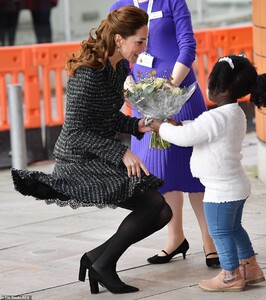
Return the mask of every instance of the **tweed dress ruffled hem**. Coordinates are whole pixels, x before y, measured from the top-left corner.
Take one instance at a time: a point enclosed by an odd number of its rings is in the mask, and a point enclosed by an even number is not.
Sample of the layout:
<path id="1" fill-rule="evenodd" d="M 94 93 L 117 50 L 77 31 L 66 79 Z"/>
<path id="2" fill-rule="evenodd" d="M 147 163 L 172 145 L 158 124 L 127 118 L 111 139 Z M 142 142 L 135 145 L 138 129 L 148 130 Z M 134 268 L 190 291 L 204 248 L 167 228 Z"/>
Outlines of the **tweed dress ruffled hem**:
<path id="1" fill-rule="evenodd" d="M 164 182 L 153 175 L 147 176 L 143 173 L 141 179 L 139 179 L 135 176 L 129 177 L 118 174 L 113 174 L 113 178 L 118 175 L 116 182 L 121 183 L 113 189 L 107 175 L 106 180 L 102 180 L 98 182 L 89 181 L 89 176 L 83 176 L 82 178 L 75 172 L 75 176 L 68 177 L 68 176 L 61 177 L 58 173 L 64 169 L 64 171 L 69 170 L 64 174 L 71 173 L 69 166 L 66 163 L 61 166 L 56 164 L 53 174 L 48 174 L 38 171 L 33 171 L 12 169 L 11 172 L 14 184 L 15 190 L 26 196 L 33 196 L 37 200 L 44 200 L 48 205 L 55 204 L 61 207 L 68 206 L 74 209 L 81 207 L 95 206 L 99 208 L 109 207 L 114 208 L 118 207 L 120 203 L 126 202 L 134 193 L 152 189 L 158 189 Z M 81 169 L 86 175 L 86 168 Z M 73 164 L 71 168 L 73 172 Z M 75 167 L 75 171 L 79 169 Z M 83 184 L 85 180 L 87 183 Z"/>

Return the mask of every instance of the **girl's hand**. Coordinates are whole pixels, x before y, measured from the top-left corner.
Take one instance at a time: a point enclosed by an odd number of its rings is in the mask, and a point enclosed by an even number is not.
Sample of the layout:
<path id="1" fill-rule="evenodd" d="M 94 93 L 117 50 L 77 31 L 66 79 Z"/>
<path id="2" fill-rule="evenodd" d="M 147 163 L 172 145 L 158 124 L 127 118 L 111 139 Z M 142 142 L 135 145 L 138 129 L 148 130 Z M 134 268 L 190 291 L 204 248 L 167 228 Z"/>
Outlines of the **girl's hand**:
<path id="1" fill-rule="evenodd" d="M 159 129 L 162 123 L 164 123 L 164 121 L 157 119 L 153 119 L 153 121 L 149 124 L 149 128 L 150 127 L 152 131 L 157 132 L 159 132 Z M 170 120 L 167 120 L 167 122 L 175 126 L 182 126 L 182 122 L 179 122 L 172 119 L 168 119 Z"/>
<path id="2" fill-rule="evenodd" d="M 159 132 L 160 125 L 164 122 L 163 121 L 158 119 L 153 119 L 153 121 L 149 124 L 149 128 L 150 127 L 152 131 L 157 132 Z"/>
<path id="3" fill-rule="evenodd" d="M 130 149 L 127 149 L 127 150 L 122 159 L 122 160 L 125 165 L 127 169 L 128 175 L 128 177 L 132 177 L 130 176 L 135 175 L 139 178 L 141 178 L 141 170 L 143 170 L 146 175 L 149 176 L 150 174 L 147 168 L 146 167 L 139 158 L 139 157 L 134 154 Z"/>
<path id="4" fill-rule="evenodd" d="M 170 123 L 175 126 L 182 126 L 182 122 L 179 122 L 172 119 L 170 119 L 169 118 L 168 123 Z"/>

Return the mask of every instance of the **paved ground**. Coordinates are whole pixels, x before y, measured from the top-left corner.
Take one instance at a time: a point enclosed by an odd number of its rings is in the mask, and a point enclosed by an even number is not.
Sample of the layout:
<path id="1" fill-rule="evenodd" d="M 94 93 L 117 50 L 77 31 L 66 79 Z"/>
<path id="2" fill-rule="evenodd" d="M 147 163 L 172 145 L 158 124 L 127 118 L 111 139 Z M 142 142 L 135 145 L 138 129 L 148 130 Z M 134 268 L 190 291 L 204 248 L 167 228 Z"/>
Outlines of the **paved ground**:
<path id="1" fill-rule="evenodd" d="M 140 288 L 138 293 L 123 295 L 113 295 L 101 287 L 99 295 L 90 295 L 88 281 L 82 283 L 77 280 L 79 261 L 82 254 L 105 240 L 115 232 L 117 226 L 125 216 L 127 212 L 121 209 L 111 210 L 112 209 L 81 208 L 74 210 L 68 207 L 60 208 L 54 205 L 49 206 L 30 197 L 24 197 L 13 190 L 9 170 L 1 170 L 0 175 L 0 299 L 4 299 L 4 295 L 20 296 L 26 300 L 29 295 L 34 300 L 42 300 L 117 299 L 188 300 L 221 300 L 229 297 L 235 300 L 266 300 L 266 282 L 248 287 L 245 292 L 227 294 L 223 293 L 208 293 L 199 289 L 197 285 L 199 279 L 209 278 L 217 274 L 217 270 L 208 269 L 205 264 L 200 233 L 196 220 L 189 203 L 186 198 L 184 209 L 184 229 L 190 245 L 186 260 L 178 257 L 168 264 L 162 265 L 150 265 L 146 262 L 146 258 L 154 254 L 163 247 L 166 237 L 166 228 L 155 234 L 145 240 L 134 245 L 125 253 L 119 262 L 118 267 L 120 277 L 125 281 Z M 256 146 L 257 140 L 254 132 L 248 134 L 244 143 L 243 156 L 243 163 L 252 183 L 252 194 L 246 205 L 243 222 L 250 235 L 255 249 L 260 254 L 256 257 L 266 273 L 266 204 L 266 185 L 256 179 Z M 53 162 L 49 161 L 28 168 L 48 172 L 52 172 Z"/>

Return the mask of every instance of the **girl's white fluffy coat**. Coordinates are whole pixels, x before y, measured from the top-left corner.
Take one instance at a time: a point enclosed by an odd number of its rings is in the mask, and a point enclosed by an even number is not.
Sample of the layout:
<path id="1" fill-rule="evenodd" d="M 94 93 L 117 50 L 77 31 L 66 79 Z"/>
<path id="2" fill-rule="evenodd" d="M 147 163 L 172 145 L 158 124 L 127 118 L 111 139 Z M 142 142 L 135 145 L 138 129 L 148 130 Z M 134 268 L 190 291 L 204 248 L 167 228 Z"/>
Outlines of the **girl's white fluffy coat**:
<path id="1" fill-rule="evenodd" d="M 183 126 L 174 126 L 169 123 L 163 123 L 160 127 L 159 133 L 162 138 L 176 145 L 186 147 L 193 146 L 193 151 L 190 163 L 191 171 L 194 177 L 198 177 L 206 189 L 204 197 L 204 202 L 216 202 L 214 203 L 234 201 L 244 199 L 250 195 L 251 188 L 249 180 L 241 164 L 242 154 L 242 144 L 246 131 L 246 118 L 244 113 L 237 103 L 222 106 L 205 112 L 193 121 L 187 121 L 183 122 Z"/>

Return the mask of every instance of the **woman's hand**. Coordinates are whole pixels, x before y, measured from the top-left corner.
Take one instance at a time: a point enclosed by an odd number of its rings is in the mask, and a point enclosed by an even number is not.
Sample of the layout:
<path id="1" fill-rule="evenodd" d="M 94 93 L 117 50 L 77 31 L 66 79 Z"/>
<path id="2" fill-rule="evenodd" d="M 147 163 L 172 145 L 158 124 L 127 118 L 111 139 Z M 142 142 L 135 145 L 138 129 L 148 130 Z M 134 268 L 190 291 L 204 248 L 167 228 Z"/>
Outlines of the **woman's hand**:
<path id="1" fill-rule="evenodd" d="M 151 130 L 150 127 L 145 125 L 145 119 L 147 118 L 143 118 L 139 121 L 138 126 L 138 131 L 142 133 L 149 132 Z"/>
<path id="2" fill-rule="evenodd" d="M 130 149 L 127 149 L 127 150 L 122 159 L 122 160 L 125 165 L 127 169 L 128 175 L 128 177 L 132 177 L 130 176 L 135 175 L 139 178 L 141 178 L 141 170 L 143 170 L 146 175 L 149 176 L 150 174 L 147 168 L 146 167 L 139 158 L 139 157 L 134 154 Z"/>

